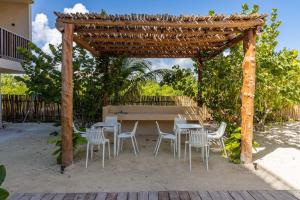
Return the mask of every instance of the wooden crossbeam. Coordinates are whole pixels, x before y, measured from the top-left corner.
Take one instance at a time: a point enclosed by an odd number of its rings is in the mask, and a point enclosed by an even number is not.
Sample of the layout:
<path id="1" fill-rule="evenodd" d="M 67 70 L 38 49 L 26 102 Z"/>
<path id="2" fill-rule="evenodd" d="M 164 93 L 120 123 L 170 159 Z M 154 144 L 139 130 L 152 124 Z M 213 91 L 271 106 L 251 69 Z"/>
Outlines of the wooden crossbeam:
<path id="1" fill-rule="evenodd" d="M 216 56 L 221 53 L 225 50 L 234 46 L 238 43 L 242 41 L 244 37 L 244 34 L 240 34 L 240 35 L 226 43 L 225 45 L 221 47 L 216 51 L 215 51 L 207 56 L 203 58 L 201 58 L 202 61 L 206 61 Z"/>
<path id="2" fill-rule="evenodd" d="M 89 43 L 75 35 L 74 34 L 73 41 L 75 42 L 81 47 L 87 50 L 94 55 L 98 55 L 97 51 L 92 47 Z"/>
<path id="3" fill-rule="evenodd" d="M 166 27 L 170 27 L 193 28 L 234 28 L 238 27 L 243 28 L 249 28 L 257 26 L 260 26 L 264 24 L 264 20 L 262 19 L 237 20 L 233 20 L 229 21 L 228 20 L 216 21 L 209 21 L 189 22 L 183 23 L 179 21 L 172 22 L 166 21 L 114 21 L 110 20 L 92 19 L 72 19 L 58 18 L 57 20 L 58 22 L 75 24 L 80 25 L 84 25 L 107 26 L 129 26 L 133 27 L 140 26 L 145 26 Z"/>

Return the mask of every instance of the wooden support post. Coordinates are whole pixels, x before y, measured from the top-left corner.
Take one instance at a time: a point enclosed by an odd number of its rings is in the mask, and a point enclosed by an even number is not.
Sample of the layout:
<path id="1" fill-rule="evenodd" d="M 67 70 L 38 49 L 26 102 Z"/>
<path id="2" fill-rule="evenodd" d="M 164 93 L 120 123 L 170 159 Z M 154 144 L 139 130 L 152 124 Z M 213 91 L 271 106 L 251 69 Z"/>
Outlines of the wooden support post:
<path id="1" fill-rule="evenodd" d="M 198 76 L 198 80 L 197 87 L 198 91 L 196 92 L 198 92 L 197 97 L 197 105 L 200 107 L 202 107 L 203 103 L 202 94 L 202 84 L 203 68 L 203 63 L 201 59 L 199 58 L 197 61 L 198 69 L 197 67 Z"/>
<path id="2" fill-rule="evenodd" d="M 242 96 L 242 101 L 241 116 L 242 120 L 241 129 L 241 162 L 245 164 L 252 162 L 252 151 L 253 129 L 254 105 L 255 82 L 256 72 L 256 34 L 255 30 L 251 29 L 245 33 L 243 44 L 244 48 L 244 58 L 242 66 L 243 68 L 243 79 L 242 92 L 241 90 Z"/>
<path id="3" fill-rule="evenodd" d="M 69 166 L 73 161 L 73 130 L 72 126 L 73 120 L 73 66 L 72 62 L 73 40 L 73 34 L 74 28 L 73 24 L 64 24 L 64 29 L 62 33 L 62 63 L 61 76 L 62 80 L 61 93 L 61 126 L 62 148 L 62 168 Z"/>

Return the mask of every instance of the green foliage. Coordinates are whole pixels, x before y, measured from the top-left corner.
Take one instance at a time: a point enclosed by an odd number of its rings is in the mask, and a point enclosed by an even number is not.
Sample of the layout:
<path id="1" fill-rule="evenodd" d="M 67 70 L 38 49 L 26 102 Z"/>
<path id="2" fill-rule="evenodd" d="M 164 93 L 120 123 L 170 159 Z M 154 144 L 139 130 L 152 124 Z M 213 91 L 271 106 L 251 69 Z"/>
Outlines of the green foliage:
<path id="1" fill-rule="evenodd" d="M 146 83 L 141 86 L 141 96 L 182 96 L 183 94 L 183 92 L 182 91 L 173 89 L 171 86 L 166 85 L 162 85 L 162 86 L 158 83 L 154 81 L 147 81 Z"/>
<path id="2" fill-rule="evenodd" d="M 176 65 L 171 68 L 173 69 L 166 73 L 165 73 L 160 83 L 161 86 L 167 85 L 172 87 L 174 90 L 178 91 L 182 91 L 182 94 L 191 97 L 195 97 L 197 93 L 197 84 L 192 70 L 190 69 L 182 68 L 181 69 L 179 65 Z"/>
<path id="3" fill-rule="evenodd" d="M 1 77 L 1 92 L 2 94 L 17 95 L 22 95 L 26 94 L 27 90 L 28 90 L 26 86 L 23 82 L 19 81 L 15 78 L 15 76 L 8 74 L 2 74 Z"/>
<path id="4" fill-rule="evenodd" d="M 52 138 L 47 142 L 51 144 L 56 144 L 54 145 L 58 148 L 51 154 L 57 157 L 56 158 L 57 164 L 61 164 L 62 154 L 61 143 L 62 143 L 61 139 L 61 135 L 59 135 L 54 138 Z M 75 152 L 78 148 L 80 146 L 87 143 L 85 142 L 87 142 L 85 138 L 80 135 L 82 134 L 77 133 L 73 133 L 73 151 Z"/>
<path id="5" fill-rule="evenodd" d="M 5 179 L 6 175 L 6 167 L 5 169 L 4 165 L 0 165 L 0 186 L 2 185 Z M 9 192 L 3 188 L 1 186 L 0 188 L 0 199 L 3 200 L 7 199 L 9 195 Z"/>
<path id="6" fill-rule="evenodd" d="M 238 164 L 240 163 L 241 145 L 241 128 L 239 127 L 229 132 L 232 132 L 231 133 L 229 137 L 225 142 L 225 148 L 228 154 L 228 156 L 231 162 L 236 163 L 234 164 Z"/>

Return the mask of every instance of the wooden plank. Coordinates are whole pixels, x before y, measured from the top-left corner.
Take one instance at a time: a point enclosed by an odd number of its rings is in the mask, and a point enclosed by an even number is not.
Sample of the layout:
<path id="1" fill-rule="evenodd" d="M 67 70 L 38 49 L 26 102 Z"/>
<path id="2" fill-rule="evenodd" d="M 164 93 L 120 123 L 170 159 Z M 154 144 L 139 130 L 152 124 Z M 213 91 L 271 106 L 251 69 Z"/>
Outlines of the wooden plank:
<path id="1" fill-rule="evenodd" d="M 137 192 L 129 192 L 128 196 L 128 200 L 137 200 L 138 196 L 137 198 Z"/>
<path id="2" fill-rule="evenodd" d="M 97 195 L 97 193 L 86 193 L 85 198 L 84 196 L 84 200 L 95 200 L 95 199 Z"/>
<path id="3" fill-rule="evenodd" d="M 266 200 L 266 198 L 260 193 L 254 190 L 250 190 L 248 191 L 251 196 L 256 200 Z"/>
<path id="4" fill-rule="evenodd" d="M 73 131 L 72 127 L 73 119 L 73 66 L 72 62 L 73 54 L 72 56 L 73 48 L 73 30 L 74 28 L 72 24 L 64 24 L 64 31 L 62 35 L 62 49 L 63 47 L 62 62 L 61 77 L 62 81 L 61 92 L 61 120 L 62 154 L 62 166 L 65 167 L 70 165 L 73 161 Z"/>
<path id="5" fill-rule="evenodd" d="M 30 200 L 39 200 L 43 199 L 43 198 L 45 195 L 45 193 L 38 193 L 34 194 Z"/>
<path id="6" fill-rule="evenodd" d="M 158 192 L 149 192 L 149 200 L 158 200 Z"/>
<path id="7" fill-rule="evenodd" d="M 117 193 L 111 192 L 113 193 L 107 193 L 106 200 L 116 200 L 117 198 Z"/>
<path id="8" fill-rule="evenodd" d="M 18 200 L 22 195 L 23 197 L 23 193 L 13 193 L 9 198 L 9 200 Z"/>
<path id="9" fill-rule="evenodd" d="M 169 193 L 166 191 L 161 191 L 159 192 L 158 193 L 158 199 L 161 200 L 169 200 Z"/>
<path id="10" fill-rule="evenodd" d="M 77 193 L 74 199 L 75 200 L 85 200 L 85 196 L 86 198 L 87 193 Z"/>
<path id="11" fill-rule="evenodd" d="M 95 200 L 106 200 L 107 194 L 108 193 L 102 192 L 98 193 L 97 194 Z"/>
<path id="12" fill-rule="evenodd" d="M 245 198 L 243 198 L 243 196 L 237 191 L 228 191 L 229 193 L 233 198 L 233 199 L 238 200 L 245 200 Z"/>
<path id="13" fill-rule="evenodd" d="M 180 191 L 178 192 L 180 200 L 190 200 L 190 197 L 188 192 L 186 191 Z"/>
<path id="14" fill-rule="evenodd" d="M 139 192 L 138 195 L 138 200 L 148 200 L 149 196 L 148 197 L 148 192 L 141 191 L 143 192 Z"/>
<path id="15" fill-rule="evenodd" d="M 128 194 L 127 192 L 119 192 L 117 196 L 117 200 L 127 200 Z"/>
<path id="16" fill-rule="evenodd" d="M 297 200 L 297 198 L 290 193 L 292 192 L 288 191 L 268 190 L 267 192 L 271 195 L 277 200 L 282 200 L 280 199 L 289 200 Z"/>
<path id="17" fill-rule="evenodd" d="M 200 196 L 199 196 L 198 192 L 192 191 L 190 191 L 188 192 L 191 200 L 201 200 Z"/>
<path id="18" fill-rule="evenodd" d="M 40 199 L 43 200 L 52 200 L 56 194 L 54 193 L 45 193 L 45 195 Z"/>
<path id="19" fill-rule="evenodd" d="M 210 195 L 207 191 L 199 191 L 198 193 L 202 200 L 212 200 L 211 196 Z"/>
<path id="20" fill-rule="evenodd" d="M 242 66 L 243 70 L 243 83 L 241 92 L 242 98 L 242 103 L 241 116 L 242 120 L 241 127 L 241 162 L 246 164 L 252 162 L 252 151 L 253 129 L 254 105 L 255 82 L 256 72 L 256 35 L 255 30 L 251 29 L 245 33 L 244 44 L 244 48 L 245 54 Z"/>
<path id="21" fill-rule="evenodd" d="M 56 194 L 55 194 L 54 198 L 50 199 L 53 200 L 63 200 L 65 195 L 66 194 L 60 193 Z"/>
<path id="22" fill-rule="evenodd" d="M 282 191 L 282 193 L 286 193 L 293 196 L 293 197 L 297 197 L 295 198 L 300 199 L 300 191 L 298 190 L 291 190 L 289 191 Z"/>
<path id="23" fill-rule="evenodd" d="M 77 194 L 75 193 L 66 193 L 63 199 L 64 200 L 74 200 Z"/>
<path id="24" fill-rule="evenodd" d="M 276 198 L 268 192 L 264 190 L 257 190 L 257 192 L 261 194 L 265 199 L 270 200 L 276 200 Z"/>
<path id="25" fill-rule="evenodd" d="M 180 199 L 179 195 L 177 191 L 170 191 L 169 194 L 169 199 L 172 200 L 179 200 Z"/>
<path id="26" fill-rule="evenodd" d="M 248 193 L 248 191 L 238 191 L 239 194 L 246 200 L 255 200 L 253 196 Z"/>
<path id="27" fill-rule="evenodd" d="M 30 200 L 33 195 L 34 194 L 28 193 L 22 193 L 24 194 L 17 199 L 20 200 Z"/>
<path id="28" fill-rule="evenodd" d="M 209 191 L 209 193 L 212 199 L 215 200 L 233 200 L 232 196 L 227 192 L 221 191 Z"/>

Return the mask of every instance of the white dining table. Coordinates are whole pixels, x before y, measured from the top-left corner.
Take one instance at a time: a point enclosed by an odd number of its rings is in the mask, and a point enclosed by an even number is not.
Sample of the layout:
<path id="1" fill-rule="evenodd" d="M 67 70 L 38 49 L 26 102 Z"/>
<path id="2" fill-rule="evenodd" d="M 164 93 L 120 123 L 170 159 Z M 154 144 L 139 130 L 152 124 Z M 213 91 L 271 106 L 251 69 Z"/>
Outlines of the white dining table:
<path id="1" fill-rule="evenodd" d="M 97 128 L 109 128 L 109 127 L 114 129 L 114 142 L 113 147 L 114 145 L 113 152 L 114 158 L 117 154 L 117 140 L 118 128 L 119 124 L 111 123 L 103 122 L 99 122 L 93 125 L 92 126 L 92 127 Z"/>
<path id="2" fill-rule="evenodd" d="M 177 138 L 177 142 L 178 148 L 177 147 L 178 155 L 178 159 L 180 159 L 181 153 L 181 133 L 182 135 L 184 130 L 185 131 L 192 129 L 198 129 L 203 128 L 203 126 L 199 124 L 183 123 L 181 124 L 176 124 L 176 129 L 175 133 Z M 185 132 L 184 134 L 186 134 Z"/>

